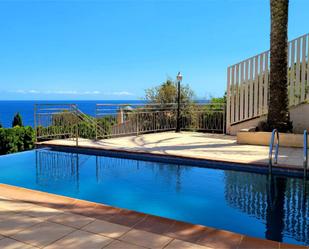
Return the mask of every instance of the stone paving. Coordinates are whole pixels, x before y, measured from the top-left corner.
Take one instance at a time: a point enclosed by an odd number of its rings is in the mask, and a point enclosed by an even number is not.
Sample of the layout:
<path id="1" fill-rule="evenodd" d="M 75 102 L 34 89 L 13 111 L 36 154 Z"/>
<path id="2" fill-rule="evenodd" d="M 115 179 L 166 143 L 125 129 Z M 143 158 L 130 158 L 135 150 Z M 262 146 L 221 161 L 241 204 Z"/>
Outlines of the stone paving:
<path id="1" fill-rule="evenodd" d="M 177 221 L 104 205 L 22 188 L 0 184 L 0 249 L 31 249 L 35 248 L 58 249 L 95 249 L 99 248 L 114 249 L 140 249 L 144 248 L 159 249 L 257 249 L 273 248 L 277 249 L 290 248 L 288 249 L 309 248 L 275 242 L 246 236 L 222 230 Z"/>
<path id="2" fill-rule="evenodd" d="M 165 248 L 169 249 L 176 248 L 190 248 L 202 249 L 206 247 L 160 235 L 105 221 L 55 209 L 37 205 L 22 202 L 0 196 L 0 248 L 25 249 L 31 248 L 62 249 L 77 249 L 116 248 L 120 249 L 159 248 Z"/>
<path id="3" fill-rule="evenodd" d="M 79 140 L 79 147 L 112 150 L 117 150 L 133 152 L 141 152 L 155 154 L 193 158 L 213 160 L 228 162 L 268 165 L 268 156 L 269 150 L 268 146 L 246 145 L 240 145 L 236 143 L 236 137 L 227 135 L 191 132 L 182 132 L 180 133 L 170 132 L 148 134 L 137 136 L 130 136 L 94 141 L 83 139 Z M 303 150 L 300 148 L 294 148 L 280 147 L 279 152 L 278 166 L 299 168 L 303 168 Z M 74 146 L 77 144 L 72 140 L 52 140 L 42 143 L 46 145 Z"/>

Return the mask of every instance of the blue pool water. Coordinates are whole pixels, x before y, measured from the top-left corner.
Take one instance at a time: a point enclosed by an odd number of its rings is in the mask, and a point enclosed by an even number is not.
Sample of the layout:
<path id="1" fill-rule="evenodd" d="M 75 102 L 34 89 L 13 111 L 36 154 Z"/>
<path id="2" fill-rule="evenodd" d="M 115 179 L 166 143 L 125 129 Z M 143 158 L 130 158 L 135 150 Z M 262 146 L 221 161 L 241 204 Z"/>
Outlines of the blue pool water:
<path id="1" fill-rule="evenodd" d="M 101 203 L 192 223 L 204 225 L 257 237 L 298 244 L 309 245 L 309 218 L 308 183 L 298 178 L 291 178 L 275 176 L 271 179 L 266 175 L 236 171 L 204 168 L 185 165 L 180 165 L 112 157 L 108 156 L 98 156 L 57 151 L 45 149 L 41 149 L 0 157 L 0 182 L 28 188 Z"/>

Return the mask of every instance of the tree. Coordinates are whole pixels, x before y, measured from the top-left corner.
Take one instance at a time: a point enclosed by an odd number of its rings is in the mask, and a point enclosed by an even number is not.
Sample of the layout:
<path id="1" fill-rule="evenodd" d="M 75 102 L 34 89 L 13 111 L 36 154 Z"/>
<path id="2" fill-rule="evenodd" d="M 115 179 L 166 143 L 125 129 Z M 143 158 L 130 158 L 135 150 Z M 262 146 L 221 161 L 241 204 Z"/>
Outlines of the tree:
<path id="1" fill-rule="evenodd" d="M 22 117 L 21 117 L 20 113 L 18 113 L 14 116 L 12 124 L 12 127 L 18 126 L 22 127 L 23 125 L 22 121 Z"/>
<path id="2" fill-rule="evenodd" d="M 210 104 L 205 107 L 207 108 L 215 109 L 224 108 L 226 105 L 226 97 L 227 93 L 225 92 L 223 96 L 224 97 L 211 97 L 209 103 Z"/>
<path id="3" fill-rule="evenodd" d="M 160 85 L 156 87 L 150 88 L 146 90 L 146 100 L 152 103 L 160 104 L 175 103 L 177 102 L 177 83 L 169 79 L 168 79 Z M 181 90 L 180 99 L 182 104 L 193 102 L 194 94 L 194 93 L 191 88 L 187 85 L 183 85 L 181 86 Z"/>
<path id="4" fill-rule="evenodd" d="M 194 114 L 194 108 L 195 104 L 193 100 L 195 95 L 191 88 L 187 85 L 181 85 L 180 92 L 180 111 L 178 116 L 178 105 L 176 104 L 178 100 L 178 95 L 177 82 L 168 79 L 159 86 L 147 89 L 145 98 L 149 104 L 158 104 L 150 107 L 149 110 L 140 114 L 138 118 L 143 121 L 143 126 L 145 130 L 152 129 L 156 127 L 160 130 L 163 126 L 165 130 L 166 129 L 171 129 L 176 126 L 176 131 L 178 131 L 177 127 L 178 128 L 184 128 L 187 119 L 191 121 Z M 157 109 L 160 112 L 153 112 Z"/>
<path id="5" fill-rule="evenodd" d="M 292 129 L 290 119 L 289 121 L 288 102 L 287 73 L 288 69 L 287 52 L 287 46 L 288 38 L 287 40 L 288 17 L 288 8 L 289 0 L 270 0 L 271 14 L 271 29 L 270 52 L 270 70 L 269 107 L 267 121 L 267 125 L 269 130 L 276 128 L 280 131 L 286 132 Z"/>

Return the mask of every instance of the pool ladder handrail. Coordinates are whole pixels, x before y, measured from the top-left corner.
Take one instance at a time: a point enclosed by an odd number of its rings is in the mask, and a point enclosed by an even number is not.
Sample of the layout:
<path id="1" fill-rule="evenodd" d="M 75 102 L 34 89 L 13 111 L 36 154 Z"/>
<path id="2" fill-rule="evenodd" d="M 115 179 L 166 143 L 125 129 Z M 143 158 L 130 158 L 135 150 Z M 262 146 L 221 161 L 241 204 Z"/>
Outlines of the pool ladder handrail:
<path id="1" fill-rule="evenodd" d="M 273 150 L 275 139 L 276 138 L 277 138 L 276 141 L 277 141 L 275 149 L 275 159 L 274 164 L 277 164 L 278 162 L 279 144 L 279 133 L 277 129 L 273 129 L 270 142 L 269 149 L 269 173 L 272 173 L 273 159 Z"/>
<path id="2" fill-rule="evenodd" d="M 304 152 L 303 159 L 304 175 L 305 180 L 307 177 L 307 173 L 308 157 L 308 144 L 307 146 L 308 138 L 308 134 L 306 128 L 304 131 L 303 151 Z"/>

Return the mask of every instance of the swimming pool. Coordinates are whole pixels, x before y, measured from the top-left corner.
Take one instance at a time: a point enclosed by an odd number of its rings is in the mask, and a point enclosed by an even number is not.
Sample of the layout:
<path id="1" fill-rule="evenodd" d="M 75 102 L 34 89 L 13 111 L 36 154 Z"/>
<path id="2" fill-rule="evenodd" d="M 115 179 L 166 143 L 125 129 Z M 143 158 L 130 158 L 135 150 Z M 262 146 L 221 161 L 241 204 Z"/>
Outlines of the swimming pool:
<path id="1" fill-rule="evenodd" d="M 299 178 L 276 176 L 270 178 L 264 174 L 191 166 L 114 157 L 105 152 L 101 155 L 80 154 L 46 149 L 39 149 L 31 151 L 4 156 L 0 156 L 0 182 L 23 187 L 101 203 L 192 223 L 228 230 L 246 235 L 290 243 L 309 245 L 309 219 L 308 183 Z"/>

